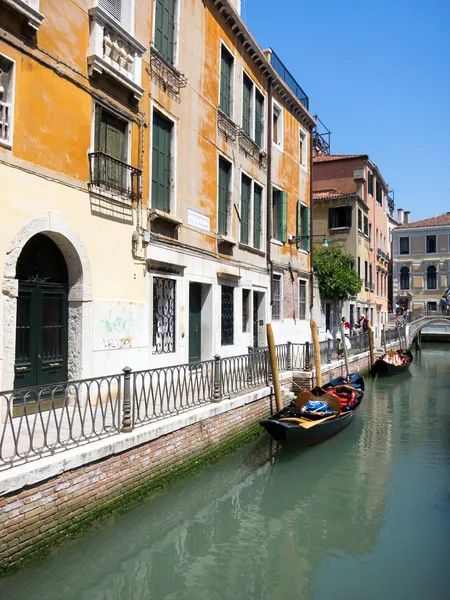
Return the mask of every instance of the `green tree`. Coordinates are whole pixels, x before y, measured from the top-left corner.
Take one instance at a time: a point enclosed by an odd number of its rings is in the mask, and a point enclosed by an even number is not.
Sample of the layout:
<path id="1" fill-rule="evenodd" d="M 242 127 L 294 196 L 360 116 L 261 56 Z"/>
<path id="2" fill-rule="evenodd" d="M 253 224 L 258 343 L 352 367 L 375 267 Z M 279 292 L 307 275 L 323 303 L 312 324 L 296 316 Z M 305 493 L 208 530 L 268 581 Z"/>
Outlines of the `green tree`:
<path id="1" fill-rule="evenodd" d="M 336 246 L 325 248 L 321 246 L 314 247 L 313 262 L 313 267 L 318 280 L 320 292 L 323 298 L 341 300 L 347 300 L 349 296 L 355 296 L 361 289 L 361 281 L 359 276 L 354 269 L 354 260 L 352 256 L 343 250 L 341 246 Z"/>

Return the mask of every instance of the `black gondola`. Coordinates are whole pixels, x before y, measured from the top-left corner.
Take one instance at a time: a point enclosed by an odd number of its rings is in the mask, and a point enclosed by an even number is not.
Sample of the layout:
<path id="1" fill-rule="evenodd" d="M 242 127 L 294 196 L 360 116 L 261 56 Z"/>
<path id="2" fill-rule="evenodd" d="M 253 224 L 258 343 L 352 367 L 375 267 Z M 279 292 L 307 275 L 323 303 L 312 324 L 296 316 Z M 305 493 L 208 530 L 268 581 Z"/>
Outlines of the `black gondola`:
<path id="1" fill-rule="evenodd" d="M 413 360 L 413 354 L 408 350 L 403 350 L 401 349 L 396 352 L 402 356 L 407 357 L 407 361 L 400 365 L 394 365 L 390 363 L 385 361 L 383 357 L 377 360 L 374 364 L 372 368 L 372 373 L 397 374 L 406 371 L 410 366 Z"/>
<path id="2" fill-rule="evenodd" d="M 361 403 L 364 393 L 364 379 L 357 374 L 352 374 L 348 378 L 338 377 L 322 388 L 316 388 L 310 392 L 302 392 L 293 403 L 270 417 L 261 421 L 260 425 L 278 442 L 286 445 L 311 446 L 322 442 L 336 435 L 350 424 Z M 302 409 L 310 398 L 326 401 L 336 413 L 325 416 L 302 412 Z M 347 393 L 352 402 L 342 407 L 342 400 Z"/>

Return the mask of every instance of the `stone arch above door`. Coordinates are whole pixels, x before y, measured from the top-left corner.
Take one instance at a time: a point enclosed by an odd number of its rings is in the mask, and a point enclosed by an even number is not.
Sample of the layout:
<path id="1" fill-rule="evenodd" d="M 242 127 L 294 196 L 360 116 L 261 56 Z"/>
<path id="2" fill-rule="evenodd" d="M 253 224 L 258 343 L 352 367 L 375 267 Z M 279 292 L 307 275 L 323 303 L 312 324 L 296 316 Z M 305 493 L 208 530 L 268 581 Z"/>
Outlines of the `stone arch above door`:
<path id="1" fill-rule="evenodd" d="M 85 246 L 74 229 L 55 212 L 51 212 L 27 221 L 11 242 L 5 258 L 2 287 L 3 299 L 3 357 L 1 390 L 11 389 L 14 381 L 15 341 L 15 333 L 18 287 L 16 276 L 17 261 L 26 243 L 36 234 L 45 234 L 57 244 L 67 263 L 69 286 L 68 294 L 69 306 L 69 331 L 68 376 L 70 380 L 90 377 L 92 368 L 92 279 L 91 266 Z"/>

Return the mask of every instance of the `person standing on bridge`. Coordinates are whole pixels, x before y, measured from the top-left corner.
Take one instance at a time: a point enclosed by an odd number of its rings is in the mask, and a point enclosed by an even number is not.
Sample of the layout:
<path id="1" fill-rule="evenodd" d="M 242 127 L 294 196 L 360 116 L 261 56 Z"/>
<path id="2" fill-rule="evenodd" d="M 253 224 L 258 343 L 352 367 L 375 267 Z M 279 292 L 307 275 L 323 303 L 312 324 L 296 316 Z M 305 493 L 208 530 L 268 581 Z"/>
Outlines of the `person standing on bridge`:
<path id="1" fill-rule="evenodd" d="M 447 315 L 448 309 L 448 299 L 444 294 L 440 300 L 440 305 L 442 313 L 442 315 Z"/>

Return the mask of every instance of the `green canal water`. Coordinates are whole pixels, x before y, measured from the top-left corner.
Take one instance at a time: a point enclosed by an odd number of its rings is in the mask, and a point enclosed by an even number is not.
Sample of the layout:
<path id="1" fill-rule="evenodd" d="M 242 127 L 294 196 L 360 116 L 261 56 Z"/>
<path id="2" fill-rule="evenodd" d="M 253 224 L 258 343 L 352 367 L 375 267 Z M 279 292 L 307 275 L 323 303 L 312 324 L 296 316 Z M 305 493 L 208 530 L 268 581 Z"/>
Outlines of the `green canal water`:
<path id="1" fill-rule="evenodd" d="M 448 600 L 450 591 L 450 346 L 429 345 L 417 356 L 409 374 L 369 381 L 363 407 L 350 427 L 334 439 L 314 448 L 280 453 L 266 435 L 191 478 L 121 516 L 114 518 L 62 547 L 49 556 L 0 581 L 0 598 L 7 600 L 337 600 Z"/>

